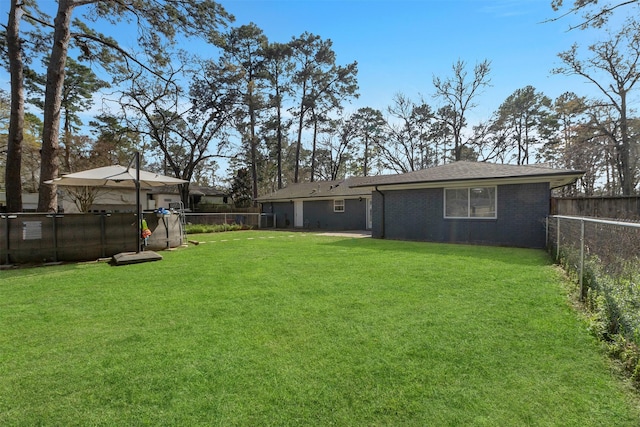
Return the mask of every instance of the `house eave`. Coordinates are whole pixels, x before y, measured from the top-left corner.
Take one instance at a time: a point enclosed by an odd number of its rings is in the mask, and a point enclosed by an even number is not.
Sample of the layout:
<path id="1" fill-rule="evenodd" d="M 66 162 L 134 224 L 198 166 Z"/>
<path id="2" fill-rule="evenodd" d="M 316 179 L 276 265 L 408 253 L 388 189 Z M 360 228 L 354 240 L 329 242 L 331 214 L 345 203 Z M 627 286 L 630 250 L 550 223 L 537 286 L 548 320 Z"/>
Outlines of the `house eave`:
<path id="1" fill-rule="evenodd" d="M 361 193 L 363 194 L 349 195 L 341 195 L 337 194 L 331 195 L 310 197 L 302 196 L 289 197 L 269 198 L 260 198 L 256 199 L 257 202 L 262 203 L 269 203 L 273 202 L 275 203 L 295 201 L 296 200 L 312 201 L 341 200 L 362 199 L 371 197 L 371 193 Z"/>
<path id="2" fill-rule="evenodd" d="M 386 184 L 382 183 L 376 184 L 369 184 L 365 186 L 353 186 L 360 188 L 368 188 L 372 191 L 376 188 L 383 190 L 405 190 L 416 189 L 439 188 L 452 188 L 467 187 L 475 185 L 490 186 L 517 184 L 524 184 L 548 182 L 551 188 L 556 188 L 571 184 L 581 177 L 584 173 L 580 172 L 579 173 L 563 174 L 553 174 L 547 175 L 507 177 L 479 178 L 458 179 L 452 180 L 422 181 L 414 182 Z"/>

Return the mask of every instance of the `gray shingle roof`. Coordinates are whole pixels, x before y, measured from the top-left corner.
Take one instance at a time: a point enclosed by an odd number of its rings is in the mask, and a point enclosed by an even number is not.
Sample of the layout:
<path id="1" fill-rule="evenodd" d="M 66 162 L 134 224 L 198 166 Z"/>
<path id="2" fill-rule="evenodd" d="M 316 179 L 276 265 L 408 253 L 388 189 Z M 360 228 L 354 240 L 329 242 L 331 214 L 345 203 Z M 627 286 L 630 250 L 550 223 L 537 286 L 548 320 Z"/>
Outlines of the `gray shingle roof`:
<path id="1" fill-rule="evenodd" d="M 347 178 L 347 179 L 332 181 L 305 182 L 303 183 L 291 184 L 284 188 L 273 193 L 258 198 L 257 201 L 262 202 L 289 200 L 304 198 L 328 198 L 332 199 L 339 198 L 356 198 L 362 196 L 366 196 L 371 194 L 370 189 L 362 188 L 355 188 L 358 183 L 367 178 L 357 177 Z"/>
<path id="2" fill-rule="evenodd" d="M 583 175 L 585 171 L 578 171 L 566 169 L 558 169 L 540 165 L 516 165 L 479 162 L 458 161 L 453 163 L 402 174 L 347 178 L 343 180 L 311 182 L 292 184 L 273 193 L 257 198 L 258 202 L 285 201 L 303 198 L 307 199 L 312 198 L 352 198 L 370 195 L 373 186 L 425 184 L 423 185 L 434 185 L 465 181 L 475 181 L 509 179 L 525 179 L 530 182 L 549 182 L 552 188 L 568 184 Z"/>
<path id="3" fill-rule="evenodd" d="M 460 181 L 482 180 L 516 178 L 528 178 L 542 182 L 555 182 L 559 185 L 565 185 L 582 176 L 585 172 L 566 169 L 559 169 L 538 165 L 516 165 L 479 162 L 458 161 L 453 163 L 402 174 L 374 176 L 363 178 L 353 185 L 358 187 L 384 185 L 420 184 L 425 183 L 442 183 Z"/>

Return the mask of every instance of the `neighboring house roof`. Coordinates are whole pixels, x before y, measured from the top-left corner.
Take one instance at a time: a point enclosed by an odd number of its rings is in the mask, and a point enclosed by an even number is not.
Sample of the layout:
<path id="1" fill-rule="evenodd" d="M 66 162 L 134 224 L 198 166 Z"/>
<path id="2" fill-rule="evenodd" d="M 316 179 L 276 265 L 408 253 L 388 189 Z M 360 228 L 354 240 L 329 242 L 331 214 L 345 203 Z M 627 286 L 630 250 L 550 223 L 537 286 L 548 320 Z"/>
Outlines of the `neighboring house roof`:
<path id="1" fill-rule="evenodd" d="M 303 183 L 291 184 L 284 188 L 270 194 L 258 198 L 257 201 L 263 203 L 267 202 L 288 201 L 295 199 L 326 199 L 355 198 L 365 196 L 370 196 L 372 190 L 364 188 L 354 188 L 366 177 L 353 177 L 347 179 L 331 181 L 305 182 Z"/>
<path id="2" fill-rule="evenodd" d="M 566 169 L 551 168 L 543 165 L 516 165 L 479 162 L 458 161 L 453 163 L 402 174 L 373 176 L 360 179 L 357 183 L 350 184 L 354 187 L 386 187 L 387 189 L 441 187 L 449 185 L 459 185 L 467 183 L 480 181 L 486 184 L 496 184 L 549 182 L 551 188 L 560 187 L 571 183 L 582 176 L 586 172 Z"/>
<path id="3" fill-rule="evenodd" d="M 190 185 L 189 188 L 189 194 L 193 196 L 227 196 L 227 193 L 223 190 L 213 187 L 206 187 L 202 186 Z M 148 193 L 155 194 L 179 194 L 179 190 L 177 186 L 168 186 L 168 187 L 153 189 L 149 190 Z"/>
<path id="4" fill-rule="evenodd" d="M 190 185 L 189 190 L 190 195 L 208 196 L 219 197 L 223 197 L 228 195 L 228 192 L 215 187 L 208 187 L 204 186 Z"/>

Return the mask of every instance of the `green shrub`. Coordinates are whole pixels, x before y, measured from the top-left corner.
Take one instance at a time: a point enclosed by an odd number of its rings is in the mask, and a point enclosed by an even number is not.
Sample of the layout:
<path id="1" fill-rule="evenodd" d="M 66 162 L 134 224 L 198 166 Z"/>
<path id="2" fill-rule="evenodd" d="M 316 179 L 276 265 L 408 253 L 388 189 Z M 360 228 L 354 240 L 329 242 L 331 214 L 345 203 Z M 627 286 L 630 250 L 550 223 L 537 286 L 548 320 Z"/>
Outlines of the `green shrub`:
<path id="1" fill-rule="evenodd" d="M 193 234 L 212 233 L 232 231 L 247 230 L 253 229 L 252 227 L 247 225 L 242 224 L 238 224 L 232 223 L 234 224 L 186 224 L 185 228 L 188 235 L 189 234 Z"/>
<path id="2" fill-rule="evenodd" d="M 636 386 L 640 389 L 640 289 L 638 285 L 640 275 L 637 262 L 628 262 L 625 266 L 618 270 L 618 274 L 614 277 L 606 272 L 601 259 L 595 255 L 586 256 L 583 271 L 583 292 L 580 296 L 580 290 L 576 287 L 574 296 L 580 299 L 587 314 L 590 331 L 606 344 L 609 354 L 621 362 L 623 366 Z M 563 267 L 572 281 L 577 284 L 579 280 L 578 264 L 579 252 L 572 248 L 564 248 L 558 256 L 557 263 Z"/>

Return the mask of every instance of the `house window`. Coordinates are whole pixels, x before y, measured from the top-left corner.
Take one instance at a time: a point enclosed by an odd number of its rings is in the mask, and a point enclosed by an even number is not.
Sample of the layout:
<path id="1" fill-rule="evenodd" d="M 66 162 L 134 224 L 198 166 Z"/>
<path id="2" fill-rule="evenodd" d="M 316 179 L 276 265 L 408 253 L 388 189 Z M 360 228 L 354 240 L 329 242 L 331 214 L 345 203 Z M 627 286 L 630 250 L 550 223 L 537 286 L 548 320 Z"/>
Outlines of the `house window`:
<path id="1" fill-rule="evenodd" d="M 337 199 L 332 202 L 334 203 L 333 207 L 334 212 L 339 212 L 341 213 L 345 211 L 345 203 L 344 199 Z"/>
<path id="2" fill-rule="evenodd" d="M 496 200 L 496 187 L 471 187 L 467 188 L 445 189 L 444 194 L 444 214 L 445 218 L 496 218 L 497 207 Z"/>

